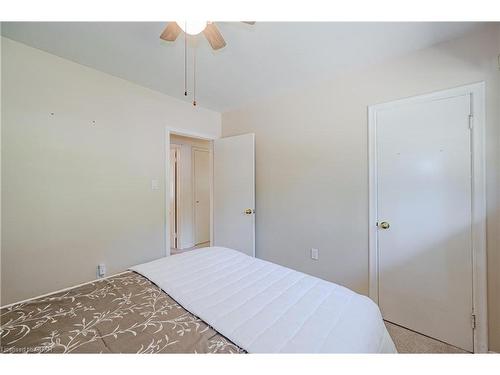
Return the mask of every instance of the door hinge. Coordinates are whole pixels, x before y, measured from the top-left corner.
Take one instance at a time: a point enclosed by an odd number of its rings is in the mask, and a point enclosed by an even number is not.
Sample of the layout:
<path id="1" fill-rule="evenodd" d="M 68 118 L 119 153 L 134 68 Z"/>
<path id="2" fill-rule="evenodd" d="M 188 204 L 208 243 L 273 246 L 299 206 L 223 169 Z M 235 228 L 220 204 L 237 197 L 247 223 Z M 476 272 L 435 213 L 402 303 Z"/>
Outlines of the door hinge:
<path id="1" fill-rule="evenodd" d="M 469 119 L 468 123 L 469 129 L 472 129 L 473 127 L 473 115 L 471 114 L 469 114 L 468 119 Z"/>
<path id="2" fill-rule="evenodd" d="M 471 316 L 471 323 L 472 329 L 475 329 L 476 327 L 476 316 L 477 315 L 473 314 Z"/>

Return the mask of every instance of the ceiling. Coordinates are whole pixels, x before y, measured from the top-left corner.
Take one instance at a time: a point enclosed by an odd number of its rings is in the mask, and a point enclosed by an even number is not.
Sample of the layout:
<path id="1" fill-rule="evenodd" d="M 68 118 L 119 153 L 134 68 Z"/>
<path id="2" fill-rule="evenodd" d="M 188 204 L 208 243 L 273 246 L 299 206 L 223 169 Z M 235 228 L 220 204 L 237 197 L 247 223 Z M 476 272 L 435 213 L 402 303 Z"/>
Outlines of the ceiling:
<path id="1" fill-rule="evenodd" d="M 258 22 L 252 26 L 236 22 L 219 22 L 218 25 L 227 43 L 224 49 L 213 52 L 202 35 L 195 37 L 188 51 L 191 66 L 194 49 L 197 56 L 197 101 L 200 106 L 222 112 L 240 107 L 257 99 L 328 78 L 346 69 L 375 63 L 457 37 L 478 27 L 478 23 L 355 23 Z M 45 22 L 40 23 L 4 22 L 2 26 L 2 35 L 26 44 L 183 100 L 191 100 L 184 97 L 184 45 L 182 35 L 173 44 L 158 39 L 167 22 L 87 22 L 79 23 Z"/>

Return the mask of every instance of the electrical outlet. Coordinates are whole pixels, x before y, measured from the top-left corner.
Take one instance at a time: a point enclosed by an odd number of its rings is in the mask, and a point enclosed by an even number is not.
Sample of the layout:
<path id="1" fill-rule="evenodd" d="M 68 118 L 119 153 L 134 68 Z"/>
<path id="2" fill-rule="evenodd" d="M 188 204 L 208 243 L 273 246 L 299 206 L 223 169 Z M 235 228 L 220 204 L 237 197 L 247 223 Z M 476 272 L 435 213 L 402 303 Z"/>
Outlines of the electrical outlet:
<path id="1" fill-rule="evenodd" d="M 100 278 L 104 277 L 106 273 L 106 268 L 105 264 L 98 264 L 97 269 L 97 277 Z"/>
<path id="2" fill-rule="evenodd" d="M 319 258 L 319 250 L 314 248 L 312 248 L 311 251 L 311 259 L 316 260 L 320 259 Z"/>

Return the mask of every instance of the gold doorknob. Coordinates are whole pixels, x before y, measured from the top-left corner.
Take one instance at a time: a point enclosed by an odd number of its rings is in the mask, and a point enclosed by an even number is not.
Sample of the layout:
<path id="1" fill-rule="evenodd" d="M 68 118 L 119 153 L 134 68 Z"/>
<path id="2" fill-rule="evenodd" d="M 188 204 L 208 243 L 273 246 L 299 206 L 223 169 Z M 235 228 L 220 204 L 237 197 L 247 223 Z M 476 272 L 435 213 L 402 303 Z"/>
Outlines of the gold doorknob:
<path id="1" fill-rule="evenodd" d="M 390 228 L 390 224 L 389 223 L 384 221 L 385 222 L 381 222 L 380 225 L 380 226 L 382 229 L 386 229 Z"/>
<path id="2" fill-rule="evenodd" d="M 246 208 L 244 212 L 246 215 L 250 215 L 254 213 L 254 210 L 249 208 L 247 210 Z"/>

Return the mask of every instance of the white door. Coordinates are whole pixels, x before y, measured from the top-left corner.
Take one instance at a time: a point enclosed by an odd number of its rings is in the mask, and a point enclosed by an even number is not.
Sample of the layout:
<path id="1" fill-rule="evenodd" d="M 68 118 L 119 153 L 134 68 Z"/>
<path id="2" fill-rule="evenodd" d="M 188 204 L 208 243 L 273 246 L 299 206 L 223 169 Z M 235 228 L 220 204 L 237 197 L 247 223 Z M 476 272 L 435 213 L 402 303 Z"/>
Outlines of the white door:
<path id="1" fill-rule="evenodd" d="M 471 141 L 469 125 L 470 95 L 464 95 L 410 104 L 403 104 L 377 112 L 376 123 L 377 207 L 379 270 L 379 302 L 384 319 L 469 351 L 473 351 L 473 331 L 471 323 L 473 301 L 472 290 L 471 185 Z"/>
<path id="2" fill-rule="evenodd" d="M 194 187 L 194 231 L 195 243 L 196 245 L 210 241 L 210 192 L 209 169 L 209 154 L 208 150 L 197 149 L 193 149 L 193 173 L 194 179 L 193 183 Z"/>
<path id="3" fill-rule="evenodd" d="M 218 139 L 214 141 L 214 194 L 213 198 L 214 212 L 214 245 L 228 247 L 242 252 L 251 256 L 255 256 L 255 169 L 254 133 Z"/>

